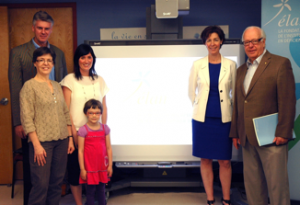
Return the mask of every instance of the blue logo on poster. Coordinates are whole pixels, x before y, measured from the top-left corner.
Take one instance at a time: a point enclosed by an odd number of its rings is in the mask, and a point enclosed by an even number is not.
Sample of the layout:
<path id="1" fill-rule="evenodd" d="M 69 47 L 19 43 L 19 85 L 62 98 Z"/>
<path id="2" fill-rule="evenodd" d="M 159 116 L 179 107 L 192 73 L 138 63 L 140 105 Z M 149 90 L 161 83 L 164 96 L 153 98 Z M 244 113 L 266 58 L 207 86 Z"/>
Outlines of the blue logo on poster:
<path id="1" fill-rule="evenodd" d="M 288 0 L 281 0 L 282 3 L 274 5 L 272 6 L 275 7 L 281 7 L 278 13 L 268 22 L 263 26 L 265 26 L 271 22 L 282 12 L 285 7 L 289 9 L 290 11 L 292 10 L 289 4 L 287 4 Z"/>

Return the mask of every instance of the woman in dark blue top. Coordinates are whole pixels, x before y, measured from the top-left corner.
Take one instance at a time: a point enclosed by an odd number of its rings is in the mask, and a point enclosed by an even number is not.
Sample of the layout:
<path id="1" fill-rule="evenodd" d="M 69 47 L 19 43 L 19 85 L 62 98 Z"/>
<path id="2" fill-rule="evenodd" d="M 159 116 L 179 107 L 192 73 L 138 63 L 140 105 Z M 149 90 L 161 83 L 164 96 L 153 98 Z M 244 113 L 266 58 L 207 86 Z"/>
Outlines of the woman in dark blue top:
<path id="1" fill-rule="evenodd" d="M 219 52 L 225 37 L 224 33 L 220 27 L 216 26 L 209 26 L 202 32 L 201 37 L 207 48 L 208 52 L 208 56 L 194 62 L 191 72 L 189 82 L 189 96 L 193 105 L 193 118 L 192 122 L 193 142 L 193 156 L 202 158 L 200 167 L 202 179 L 207 196 L 207 205 L 214 205 L 213 180 L 213 176 L 212 165 L 213 159 L 217 159 L 220 166 L 220 177 L 223 195 L 222 202 L 225 205 L 230 205 L 231 166 L 232 144 L 229 134 L 231 124 L 232 104 L 232 98 L 235 81 L 236 71 L 236 63 L 223 57 Z"/>

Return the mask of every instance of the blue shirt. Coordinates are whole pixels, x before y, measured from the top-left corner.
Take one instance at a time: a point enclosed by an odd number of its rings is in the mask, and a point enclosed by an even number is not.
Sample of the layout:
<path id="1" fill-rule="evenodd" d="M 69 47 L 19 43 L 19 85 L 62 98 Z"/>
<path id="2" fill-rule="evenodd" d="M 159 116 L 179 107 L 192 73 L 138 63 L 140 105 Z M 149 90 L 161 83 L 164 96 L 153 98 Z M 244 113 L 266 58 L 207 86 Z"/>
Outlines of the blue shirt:
<path id="1" fill-rule="evenodd" d="M 54 64 L 51 71 L 51 72 L 49 76 L 49 79 L 55 81 L 55 69 Z M 41 47 L 34 41 L 34 37 L 32 40 L 32 41 L 36 49 L 39 48 Z M 47 42 L 47 47 L 50 48 L 50 44 L 48 43 Z"/>
<path id="2" fill-rule="evenodd" d="M 244 88 L 246 95 L 248 91 L 248 89 L 249 87 L 253 77 L 259 65 L 262 58 L 266 51 L 266 48 L 263 53 L 251 63 L 249 58 L 248 57 L 247 63 L 247 67 L 248 67 L 244 81 Z"/>

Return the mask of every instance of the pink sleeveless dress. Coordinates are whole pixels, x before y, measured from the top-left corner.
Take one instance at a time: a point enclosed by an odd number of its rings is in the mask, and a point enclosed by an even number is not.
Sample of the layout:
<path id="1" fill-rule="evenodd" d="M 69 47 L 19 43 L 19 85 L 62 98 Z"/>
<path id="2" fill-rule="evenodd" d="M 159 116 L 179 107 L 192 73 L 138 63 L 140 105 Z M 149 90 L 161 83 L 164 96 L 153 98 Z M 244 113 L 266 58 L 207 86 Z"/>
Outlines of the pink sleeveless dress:
<path id="1" fill-rule="evenodd" d="M 87 125 L 84 125 L 85 129 L 87 130 L 87 134 L 85 138 L 84 147 L 84 162 L 85 168 L 87 172 L 87 180 L 83 180 L 80 176 L 79 179 L 79 183 L 81 184 L 86 183 L 89 185 L 97 185 L 100 183 L 98 182 L 107 183 L 109 180 L 107 173 L 108 159 L 106 147 L 106 138 L 105 134 L 104 125 L 102 125 L 103 129 L 100 131 L 89 131 Z"/>

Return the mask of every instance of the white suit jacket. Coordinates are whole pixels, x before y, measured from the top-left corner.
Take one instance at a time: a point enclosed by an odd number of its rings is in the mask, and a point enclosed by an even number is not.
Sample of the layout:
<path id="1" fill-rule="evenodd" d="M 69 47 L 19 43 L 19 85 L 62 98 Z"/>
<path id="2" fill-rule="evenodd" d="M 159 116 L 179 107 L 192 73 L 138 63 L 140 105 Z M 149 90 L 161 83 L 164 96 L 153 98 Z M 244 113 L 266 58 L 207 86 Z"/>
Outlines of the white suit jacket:
<path id="1" fill-rule="evenodd" d="M 204 122 L 205 120 L 205 116 L 207 103 L 210 90 L 210 86 L 209 65 L 208 56 L 205 57 L 194 62 L 191 71 L 189 79 L 189 97 L 193 105 L 193 114 L 192 118 L 197 121 Z M 228 59 L 221 56 L 221 68 L 219 78 L 219 88 L 221 110 L 222 120 L 223 123 L 231 121 L 232 110 L 234 90 L 236 77 L 236 63 L 233 61 Z"/>

